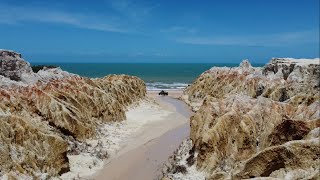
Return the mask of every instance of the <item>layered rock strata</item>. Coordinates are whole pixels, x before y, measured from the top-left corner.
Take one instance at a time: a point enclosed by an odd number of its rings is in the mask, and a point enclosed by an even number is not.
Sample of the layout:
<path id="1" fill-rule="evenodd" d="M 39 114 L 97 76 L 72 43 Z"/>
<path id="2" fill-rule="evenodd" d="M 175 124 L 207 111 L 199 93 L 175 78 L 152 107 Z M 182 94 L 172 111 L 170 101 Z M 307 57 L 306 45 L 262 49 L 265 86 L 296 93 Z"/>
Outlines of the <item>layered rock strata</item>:
<path id="1" fill-rule="evenodd" d="M 127 106 L 145 96 L 146 90 L 144 82 L 140 78 L 123 75 L 110 75 L 103 78 L 92 79 L 80 77 L 63 71 L 59 69 L 40 70 L 37 74 L 32 72 L 19 69 L 21 67 L 28 70 L 31 66 L 19 56 L 10 51 L 6 52 L 0 51 L 0 60 L 6 59 L 5 66 L 1 66 L 1 75 L 0 102 L 0 176 L 14 177 L 18 174 L 39 178 L 45 173 L 46 177 L 55 176 L 69 171 L 69 162 L 67 157 L 67 153 L 73 153 L 77 147 L 70 145 L 95 136 L 97 126 L 102 123 L 114 121 L 121 121 L 125 119 L 125 111 Z M 10 78 L 15 72 L 19 72 L 17 76 L 22 77 L 33 77 L 32 81 L 21 81 L 21 78 Z M 17 66 L 9 68 L 9 64 L 25 64 L 25 66 Z M 9 55 L 14 54 L 15 57 L 7 58 L 9 52 Z"/>
<path id="2" fill-rule="evenodd" d="M 199 171 L 205 172 L 208 179 L 244 179 L 262 177 L 296 179 L 319 179 L 320 153 L 320 145 L 319 88 L 320 70 L 319 59 L 307 60 L 300 60 L 285 58 L 274 58 L 262 68 L 253 68 L 247 60 L 241 63 L 239 67 L 231 68 L 223 68 L 215 67 L 205 72 L 186 89 L 182 97 L 197 113 L 190 119 L 191 132 L 190 137 L 193 143 L 193 151 L 190 151 L 189 161 L 194 161 Z"/>

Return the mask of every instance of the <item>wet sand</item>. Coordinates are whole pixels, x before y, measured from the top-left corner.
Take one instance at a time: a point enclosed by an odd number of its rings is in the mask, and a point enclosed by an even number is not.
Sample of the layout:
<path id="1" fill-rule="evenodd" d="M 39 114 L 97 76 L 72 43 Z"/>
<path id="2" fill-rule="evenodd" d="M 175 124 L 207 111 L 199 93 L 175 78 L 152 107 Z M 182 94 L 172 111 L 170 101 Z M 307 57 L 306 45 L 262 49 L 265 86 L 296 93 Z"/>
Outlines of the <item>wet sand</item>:
<path id="1" fill-rule="evenodd" d="M 182 141 L 184 139 L 189 136 L 189 118 L 192 114 L 187 105 L 182 101 L 175 99 L 182 91 L 179 92 L 169 93 L 169 96 L 158 96 L 157 92 L 148 92 L 149 97 L 155 98 L 156 102 L 166 109 L 170 109 L 173 113 L 166 117 L 162 121 L 158 121 L 153 123 L 147 124 L 143 131 L 132 139 L 127 142 L 127 146 L 122 149 L 118 154 L 107 161 L 103 169 L 96 174 L 93 178 L 99 180 L 107 179 L 110 180 L 150 180 L 155 179 L 161 174 L 162 166 L 178 147 Z"/>

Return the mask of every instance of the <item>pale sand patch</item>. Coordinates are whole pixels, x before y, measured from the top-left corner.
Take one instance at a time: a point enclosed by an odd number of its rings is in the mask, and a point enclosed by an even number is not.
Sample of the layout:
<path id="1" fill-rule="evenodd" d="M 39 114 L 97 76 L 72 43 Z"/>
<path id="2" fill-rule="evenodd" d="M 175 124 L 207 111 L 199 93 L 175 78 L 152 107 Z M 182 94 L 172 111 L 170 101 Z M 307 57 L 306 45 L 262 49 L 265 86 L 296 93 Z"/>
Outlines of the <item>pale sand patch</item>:
<path id="1" fill-rule="evenodd" d="M 94 179 L 105 179 L 114 180 L 129 179 L 133 180 L 148 179 L 154 179 L 161 175 L 162 166 L 167 160 L 170 155 L 172 155 L 184 138 L 188 137 L 189 133 L 189 125 L 188 123 L 189 117 L 186 117 L 176 111 L 182 112 L 180 106 L 184 106 L 188 111 L 188 107 L 182 102 L 171 98 L 152 95 L 148 94 L 149 97 L 154 97 L 157 103 L 164 109 L 171 112 L 171 114 L 163 115 L 163 113 L 157 113 L 157 117 L 161 114 L 162 120 L 158 121 L 150 121 L 134 136 L 125 142 L 129 143 L 115 156 L 107 161 L 104 168 L 94 176 Z M 140 118 L 148 118 L 148 115 L 143 112 L 139 112 L 139 116 L 144 116 Z M 168 98 L 175 101 L 168 103 Z"/>
<path id="2" fill-rule="evenodd" d="M 70 172 L 64 174 L 59 178 L 64 179 L 93 179 L 89 176 L 97 176 L 97 178 L 102 174 L 103 180 L 105 177 L 104 170 L 96 175 L 93 174 L 101 169 L 105 169 L 104 165 L 114 161 L 122 155 L 132 150 L 137 149 L 147 143 L 150 142 L 170 130 L 187 123 L 189 119 L 176 112 L 176 107 L 160 99 L 163 98 L 148 94 L 148 98 L 140 101 L 138 105 L 134 105 L 126 111 L 127 120 L 122 122 L 110 123 L 102 125 L 100 127 L 97 131 L 97 138 L 85 141 L 90 145 L 86 152 L 83 152 L 78 155 L 69 155 L 68 157 L 70 161 Z M 105 162 L 88 152 L 92 152 L 97 150 L 98 147 L 103 152 L 107 152 L 109 157 Z M 122 170 L 122 167 L 117 168 Z"/>
<path id="3" fill-rule="evenodd" d="M 192 166 L 187 165 L 187 160 L 190 156 L 189 151 L 191 150 L 192 146 L 192 140 L 189 139 L 185 139 L 181 144 L 175 153 L 175 157 L 171 159 L 173 160 L 169 166 L 177 166 L 177 165 L 181 166 L 186 167 L 186 173 L 184 174 L 180 172 L 174 173 L 173 173 L 171 168 L 171 172 L 167 173 L 163 179 L 164 180 L 170 180 L 168 179 L 177 180 L 205 180 L 206 174 L 205 172 L 202 172 L 196 169 L 196 161 L 198 154 L 199 153 L 194 153 L 195 164 L 194 162 Z M 166 166 L 168 169 L 168 165 Z"/>
<path id="4" fill-rule="evenodd" d="M 169 131 L 161 136 L 149 141 L 142 145 L 119 156 L 118 156 L 107 164 L 102 171 L 100 171 L 98 175 L 94 177 L 94 179 L 101 180 L 107 179 L 110 180 L 128 180 L 126 179 L 135 180 L 149 180 L 156 179 L 162 175 L 162 171 L 163 165 L 174 152 L 178 147 L 181 142 L 184 138 L 188 137 L 189 133 L 188 129 L 190 128 L 185 124 Z"/>

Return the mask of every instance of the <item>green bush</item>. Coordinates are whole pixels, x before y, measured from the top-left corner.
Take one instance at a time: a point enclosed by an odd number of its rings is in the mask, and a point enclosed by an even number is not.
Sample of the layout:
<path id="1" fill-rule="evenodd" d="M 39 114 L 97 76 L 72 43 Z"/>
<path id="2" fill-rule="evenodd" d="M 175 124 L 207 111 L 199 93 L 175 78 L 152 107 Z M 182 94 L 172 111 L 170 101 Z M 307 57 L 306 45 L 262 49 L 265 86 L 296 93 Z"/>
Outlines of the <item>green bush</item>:
<path id="1" fill-rule="evenodd" d="M 34 73 L 36 73 L 41 70 L 45 68 L 50 69 L 59 67 L 60 66 L 52 65 L 32 65 L 31 67 Z"/>

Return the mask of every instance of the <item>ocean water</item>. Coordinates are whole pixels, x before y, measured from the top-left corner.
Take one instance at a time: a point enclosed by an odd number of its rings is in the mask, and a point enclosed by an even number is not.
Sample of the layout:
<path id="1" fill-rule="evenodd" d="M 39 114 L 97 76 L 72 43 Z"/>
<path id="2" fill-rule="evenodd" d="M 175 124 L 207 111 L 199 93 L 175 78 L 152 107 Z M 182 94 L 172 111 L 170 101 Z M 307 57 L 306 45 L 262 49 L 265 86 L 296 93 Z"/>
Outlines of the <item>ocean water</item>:
<path id="1" fill-rule="evenodd" d="M 214 66 L 218 66 L 221 67 L 225 66 L 230 67 L 238 66 L 240 64 L 206 64 L 196 63 L 184 64 L 162 63 L 32 63 L 32 65 L 42 65 L 47 64 L 60 66 L 63 70 L 83 76 L 93 78 L 98 77 L 102 77 L 111 74 L 125 74 L 139 77 L 145 81 L 147 86 L 147 90 L 176 90 L 183 89 L 190 84 L 203 72 L 209 69 Z M 261 66 L 264 64 L 253 64 L 253 66 Z"/>

